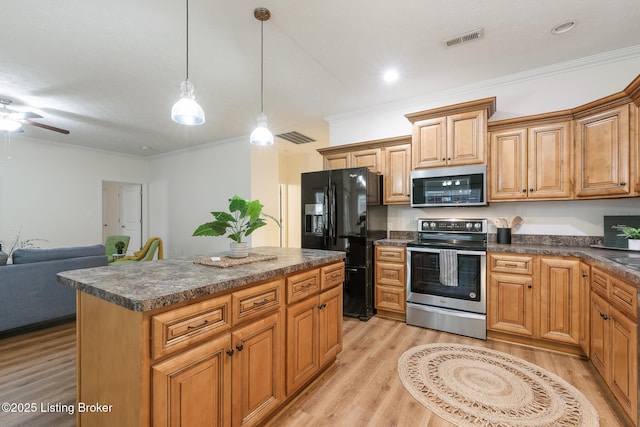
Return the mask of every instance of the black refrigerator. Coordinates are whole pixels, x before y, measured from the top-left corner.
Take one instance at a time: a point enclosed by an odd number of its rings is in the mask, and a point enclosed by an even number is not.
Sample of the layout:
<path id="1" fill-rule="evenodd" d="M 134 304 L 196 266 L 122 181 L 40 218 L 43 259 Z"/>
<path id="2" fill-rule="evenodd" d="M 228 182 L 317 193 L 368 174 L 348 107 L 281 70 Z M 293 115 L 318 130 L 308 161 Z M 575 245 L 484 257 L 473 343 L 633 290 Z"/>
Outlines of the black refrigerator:
<path id="1" fill-rule="evenodd" d="M 346 255 L 345 261 L 346 265 L 343 293 L 343 312 L 345 316 L 356 317 L 365 321 L 374 315 L 373 262 L 373 241 L 387 237 L 387 207 L 382 204 L 382 177 L 371 172 L 366 168 L 355 168 L 303 173 L 301 177 L 302 231 L 302 248 L 344 251 Z"/>

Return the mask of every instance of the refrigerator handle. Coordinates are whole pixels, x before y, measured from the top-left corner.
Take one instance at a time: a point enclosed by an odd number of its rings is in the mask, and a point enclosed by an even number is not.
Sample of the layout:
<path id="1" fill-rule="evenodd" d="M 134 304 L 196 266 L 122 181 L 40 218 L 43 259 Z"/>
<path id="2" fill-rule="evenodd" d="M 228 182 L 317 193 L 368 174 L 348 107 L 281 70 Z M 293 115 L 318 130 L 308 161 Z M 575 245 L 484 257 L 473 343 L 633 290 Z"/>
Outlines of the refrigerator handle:
<path id="1" fill-rule="evenodd" d="M 328 223 L 329 217 L 329 188 L 325 186 L 323 196 L 323 227 L 322 231 L 323 239 L 323 245 L 326 249 L 328 246 L 329 222 Z"/>
<path id="2" fill-rule="evenodd" d="M 337 245 L 337 211 L 336 188 L 335 184 L 332 184 L 331 189 L 330 195 L 331 199 L 331 217 L 330 221 L 331 227 L 331 235 L 333 239 L 332 245 Z"/>

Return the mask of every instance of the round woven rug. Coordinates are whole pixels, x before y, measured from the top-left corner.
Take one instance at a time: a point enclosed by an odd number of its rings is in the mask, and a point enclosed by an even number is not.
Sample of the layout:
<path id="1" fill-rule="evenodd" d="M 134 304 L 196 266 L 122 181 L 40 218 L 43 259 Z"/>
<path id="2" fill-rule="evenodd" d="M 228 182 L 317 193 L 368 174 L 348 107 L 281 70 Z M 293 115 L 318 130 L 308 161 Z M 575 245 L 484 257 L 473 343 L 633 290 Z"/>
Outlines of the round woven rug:
<path id="1" fill-rule="evenodd" d="M 412 395 L 432 412 L 457 426 L 550 426 L 599 426 L 598 413 L 584 395 L 560 377 L 535 365 L 505 353 L 484 348 L 455 344 L 429 344 L 411 348 L 400 357 L 398 364 L 398 373 L 403 384 Z"/>

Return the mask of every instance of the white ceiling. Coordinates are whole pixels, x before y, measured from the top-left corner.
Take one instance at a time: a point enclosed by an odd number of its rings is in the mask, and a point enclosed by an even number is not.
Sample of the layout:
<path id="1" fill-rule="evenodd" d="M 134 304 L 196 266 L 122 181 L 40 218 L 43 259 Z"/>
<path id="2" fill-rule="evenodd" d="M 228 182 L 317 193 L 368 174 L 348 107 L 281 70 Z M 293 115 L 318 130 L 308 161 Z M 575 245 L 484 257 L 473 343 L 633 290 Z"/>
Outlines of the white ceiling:
<path id="1" fill-rule="evenodd" d="M 316 139 L 327 139 L 327 116 L 419 96 L 626 47 L 640 45 L 640 1 L 636 0 L 327 0 L 190 0 L 190 46 L 189 79 L 195 86 L 196 97 L 206 114 L 207 123 L 199 127 L 180 126 L 169 119 L 171 106 L 179 98 L 179 85 L 185 77 L 185 0 L 62 0 L 50 1 L 3 1 L 0 34 L 0 97 L 13 99 L 15 109 L 34 111 L 44 116 L 38 122 L 71 130 L 69 136 L 25 125 L 24 136 L 144 156 L 247 135 L 253 130 L 260 107 L 260 22 L 253 17 L 254 7 L 269 7 L 273 17 L 264 24 L 265 74 L 265 111 L 274 134 L 295 130 Z M 485 39 L 446 49 L 442 39 L 482 27 Z M 398 67 L 402 79 L 392 87 L 383 83 L 380 75 L 388 66 Z M 553 35 L 550 28 L 570 18 L 579 22 L 569 33 Z"/>

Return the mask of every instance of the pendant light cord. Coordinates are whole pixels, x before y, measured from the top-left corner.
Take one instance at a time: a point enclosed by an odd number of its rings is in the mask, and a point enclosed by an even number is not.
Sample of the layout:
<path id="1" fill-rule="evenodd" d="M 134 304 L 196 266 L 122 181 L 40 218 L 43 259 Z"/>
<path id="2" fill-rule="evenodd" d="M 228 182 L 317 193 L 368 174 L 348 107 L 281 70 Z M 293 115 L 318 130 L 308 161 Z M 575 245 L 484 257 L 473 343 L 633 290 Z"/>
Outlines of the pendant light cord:
<path id="1" fill-rule="evenodd" d="M 264 113 L 263 97 L 264 77 L 264 21 L 261 21 L 261 113 Z"/>
<path id="2" fill-rule="evenodd" d="M 189 0 L 186 0 L 186 79 L 184 80 L 188 80 L 189 76 Z"/>

